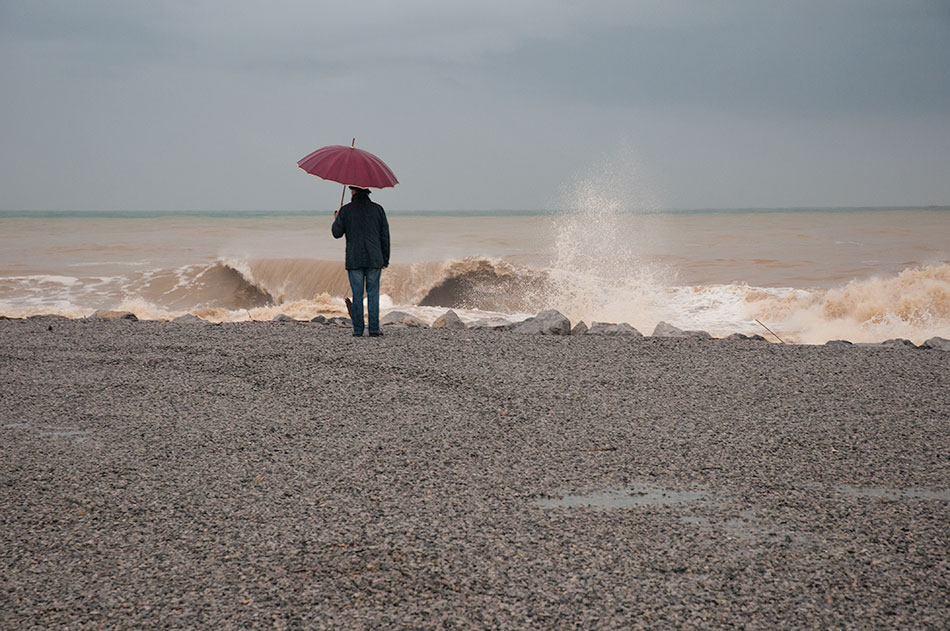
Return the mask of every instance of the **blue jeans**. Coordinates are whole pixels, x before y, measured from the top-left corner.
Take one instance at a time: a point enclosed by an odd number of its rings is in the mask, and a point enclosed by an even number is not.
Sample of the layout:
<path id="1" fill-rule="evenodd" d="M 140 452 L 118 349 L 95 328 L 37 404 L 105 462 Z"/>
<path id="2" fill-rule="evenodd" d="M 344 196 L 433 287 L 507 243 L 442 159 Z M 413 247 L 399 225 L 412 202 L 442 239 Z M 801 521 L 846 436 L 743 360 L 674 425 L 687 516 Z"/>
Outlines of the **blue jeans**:
<path id="1" fill-rule="evenodd" d="M 366 290 L 369 325 L 369 333 L 376 333 L 380 331 L 379 314 L 379 295 L 381 268 L 376 268 L 347 269 L 349 281 L 353 296 L 353 300 L 351 316 L 355 335 L 362 335 L 364 328 L 363 301 L 364 281 Z"/>

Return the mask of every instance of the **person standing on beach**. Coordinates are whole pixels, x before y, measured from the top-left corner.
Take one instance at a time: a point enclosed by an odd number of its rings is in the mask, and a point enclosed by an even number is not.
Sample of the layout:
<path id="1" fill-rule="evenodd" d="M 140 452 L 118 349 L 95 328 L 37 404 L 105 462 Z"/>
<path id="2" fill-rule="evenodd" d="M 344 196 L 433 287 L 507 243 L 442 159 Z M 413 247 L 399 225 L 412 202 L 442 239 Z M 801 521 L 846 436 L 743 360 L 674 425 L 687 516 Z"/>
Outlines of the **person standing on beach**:
<path id="1" fill-rule="evenodd" d="M 390 255 L 390 241 L 389 226 L 383 207 L 369 199 L 370 190 L 350 185 L 351 201 L 335 213 L 331 230 L 334 238 L 346 237 L 345 265 L 353 295 L 351 314 L 354 336 L 362 337 L 364 328 L 363 303 L 364 283 L 367 299 L 369 336 L 382 336 L 379 320 L 379 294 L 381 269 L 388 267 Z"/>

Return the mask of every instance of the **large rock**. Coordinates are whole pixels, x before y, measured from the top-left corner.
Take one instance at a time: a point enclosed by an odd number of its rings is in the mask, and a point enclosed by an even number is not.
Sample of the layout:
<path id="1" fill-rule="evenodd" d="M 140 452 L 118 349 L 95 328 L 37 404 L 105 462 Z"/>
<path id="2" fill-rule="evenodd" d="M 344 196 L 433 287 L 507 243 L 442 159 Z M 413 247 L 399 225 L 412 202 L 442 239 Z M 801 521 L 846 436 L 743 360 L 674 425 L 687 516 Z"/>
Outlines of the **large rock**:
<path id="1" fill-rule="evenodd" d="M 656 325 L 651 337 L 678 338 L 685 338 L 689 337 L 703 339 L 709 339 L 712 337 L 708 332 L 699 330 L 684 330 L 662 321 Z"/>
<path id="2" fill-rule="evenodd" d="M 917 347 L 910 340 L 899 338 L 893 338 L 880 342 L 863 342 L 856 344 L 856 346 L 867 347 L 890 348 L 909 348 L 916 349 Z"/>
<path id="3" fill-rule="evenodd" d="M 825 345 L 834 346 L 853 346 L 853 343 L 848 340 L 840 339 L 832 340 L 827 341 Z"/>
<path id="4" fill-rule="evenodd" d="M 297 323 L 296 319 L 288 315 L 282 313 L 273 317 L 272 320 L 273 322 L 290 323 Z"/>
<path id="5" fill-rule="evenodd" d="M 434 328 L 461 329 L 467 328 L 465 324 L 454 311 L 450 309 L 446 313 L 439 317 L 432 323 L 431 327 Z"/>
<path id="6" fill-rule="evenodd" d="M 137 321 L 138 319 L 133 312 L 125 311 L 103 310 L 98 310 L 88 317 L 89 319 L 110 320 L 126 320 Z"/>
<path id="7" fill-rule="evenodd" d="M 474 321 L 468 324 L 469 329 L 509 330 L 515 325 L 511 322 L 498 316 L 492 316 L 490 317 L 482 318 Z"/>
<path id="8" fill-rule="evenodd" d="M 177 317 L 171 321 L 178 323 L 186 323 L 205 324 L 209 323 L 207 321 L 193 314 L 188 313 Z"/>
<path id="9" fill-rule="evenodd" d="M 940 337 L 932 337 L 923 342 L 920 348 L 939 350 L 950 351 L 950 340 Z"/>
<path id="10" fill-rule="evenodd" d="M 423 328 L 428 328 L 427 323 L 417 317 L 402 311 L 392 311 L 382 318 L 380 322 L 381 326 L 401 326 Z"/>
<path id="11" fill-rule="evenodd" d="M 656 326 L 652 334 L 653 337 L 685 337 L 685 331 L 663 321 L 660 321 Z"/>
<path id="12" fill-rule="evenodd" d="M 573 327 L 571 331 L 571 335 L 582 335 L 588 333 L 589 327 L 582 320 Z"/>
<path id="13" fill-rule="evenodd" d="M 762 341 L 767 342 L 768 340 L 764 337 L 758 334 L 748 335 L 740 333 L 734 333 L 724 338 L 728 340 L 749 341 Z"/>
<path id="14" fill-rule="evenodd" d="M 895 339 L 890 339 L 883 342 L 880 345 L 884 347 L 901 348 L 917 348 L 915 344 L 907 339 L 897 338 L 893 338 Z"/>
<path id="15" fill-rule="evenodd" d="M 619 336 L 624 336 L 643 337 L 642 333 L 627 323 L 617 323 L 593 322 L 586 334 L 590 335 Z"/>
<path id="16" fill-rule="evenodd" d="M 328 320 L 325 316 L 321 315 L 316 316 L 310 320 L 311 323 L 320 324 L 325 324 L 329 321 Z"/>
<path id="17" fill-rule="evenodd" d="M 546 310 L 539 313 L 535 316 L 518 323 L 513 327 L 512 331 L 516 333 L 548 335 L 570 335 L 571 327 L 570 321 L 566 316 L 555 310 Z"/>

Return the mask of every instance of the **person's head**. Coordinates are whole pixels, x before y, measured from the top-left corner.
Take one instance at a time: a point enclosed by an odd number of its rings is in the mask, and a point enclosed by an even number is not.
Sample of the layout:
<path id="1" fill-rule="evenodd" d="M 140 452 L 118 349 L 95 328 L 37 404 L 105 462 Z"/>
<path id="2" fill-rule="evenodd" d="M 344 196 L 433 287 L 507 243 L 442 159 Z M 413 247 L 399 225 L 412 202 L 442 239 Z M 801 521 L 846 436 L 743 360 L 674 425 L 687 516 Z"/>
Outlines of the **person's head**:
<path id="1" fill-rule="evenodd" d="M 352 197 L 363 195 L 368 196 L 370 192 L 369 189 L 367 189 L 355 186 L 349 186 L 351 193 Z"/>

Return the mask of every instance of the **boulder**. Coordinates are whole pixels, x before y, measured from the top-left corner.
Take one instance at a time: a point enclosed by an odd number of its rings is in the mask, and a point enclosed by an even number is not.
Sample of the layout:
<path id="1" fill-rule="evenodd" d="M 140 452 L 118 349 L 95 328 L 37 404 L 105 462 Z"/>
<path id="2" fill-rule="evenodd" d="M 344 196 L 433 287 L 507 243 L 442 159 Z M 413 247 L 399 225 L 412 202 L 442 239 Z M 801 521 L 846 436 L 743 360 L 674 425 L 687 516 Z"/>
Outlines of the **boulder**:
<path id="1" fill-rule="evenodd" d="M 899 348 L 917 348 L 915 344 L 907 339 L 897 338 L 892 339 L 880 343 L 880 346 L 884 347 Z"/>
<path id="2" fill-rule="evenodd" d="M 680 338 L 685 338 L 687 337 L 703 339 L 711 339 L 712 336 L 707 331 L 695 330 L 683 330 L 665 322 L 661 321 L 656 326 L 652 334 L 653 337 Z"/>
<path id="3" fill-rule="evenodd" d="M 555 310 L 546 310 L 539 313 L 535 316 L 516 324 L 512 329 L 513 332 L 527 334 L 554 335 L 570 335 L 571 327 L 570 321 L 566 316 Z"/>
<path id="4" fill-rule="evenodd" d="M 89 319 L 108 320 L 126 320 L 137 321 L 138 319 L 133 312 L 125 311 L 103 310 L 98 310 L 88 317 Z"/>
<path id="5" fill-rule="evenodd" d="M 492 316 L 490 317 L 482 318 L 474 321 L 468 324 L 469 329 L 509 330 L 514 326 L 511 322 L 498 316 Z"/>
<path id="6" fill-rule="evenodd" d="M 467 328 L 465 324 L 454 311 L 450 309 L 446 313 L 439 317 L 432 323 L 431 327 L 434 328 L 461 329 Z"/>
<path id="7" fill-rule="evenodd" d="M 834 346 L 853 346 L 852 342 L 847 340 L 839 339 L 837 340 L 831 340 L 827 341 L 825 345 Z"/>
<path id="8" fill-rule="evenodd" d="M 274 322 L 279 322 L 296 323 L 296 320 L 292 317 L 288 315 L 282 313 L 273 317 L 271 321 Z"/>
<path id="9" fill-rule="evenodd" d="M 328 320 L 325 316 L 321 315 L 317 315 L 309 321 L 312 323 L 321 324 L 325 324 L 329 321 Z"/>
<path id="10" fill-rule="evenodd" d="M 940 337 L 932 337 L 923 342 L 920 348 L 939 350 L 950 351 L 950 340 Z"/>
<path id="11" fill-rule="evenodd" d="M 760 335 L 756 334 L 751 335 L 747 335 L 740 333 L 733 333 L 724 339 L 730 340 L 749 341 L 758 341 L 769 342 L 766 338 Z"/>
<path id="12" fill-rule="evenodd" d="M 207 323 L 207 321 L 193 314 L 188 313 L 177 317 L 171 321 L 178 323 Z"/>
<path id="13" fill-rule="evenodd" d="M 392 311 L 382 318 L 380 322 L 381 326 L 401 326 L 421 328 L 428 328 L 428 326 L 424 321 L 417 317 L 402 311 Z"/>
<path id="14" fill-rule="evenodd" d="M 621 336 L 624 335 L 638 337 L 644 337 L 639 331 L 627 323 L 615 323 L 593 322 L 586 334 L 590 335 Z"/>
<path id="15" fill-rule="evenodd" d="M 681 329 L 678 328 L 663 321 L 660 321 L 656 326 L 652 334 L 653 337 L 685 337 L 685 332 Z"/>
<path id="16" fill-rule="evenodd" d="M 583 321 L 579 321 L 571 330 L 571 335 L 582 335 L 587 333 L 589 329 L 587 325 Z"/>
<path id="17" fill-rule="evenodd" d="M 341 317 L 334 317 L 327 320 L 327 324 L 332 325 L 343 327 L 352 327 L 353 325 L 351 318 Z"/>
<path id="18" fill-rule="evenodd" d="M 898 338 L 894 338 L 879 342 L 859 342 L 854 346 L 885 348 L 918 348 L 909 340 Z"/>

